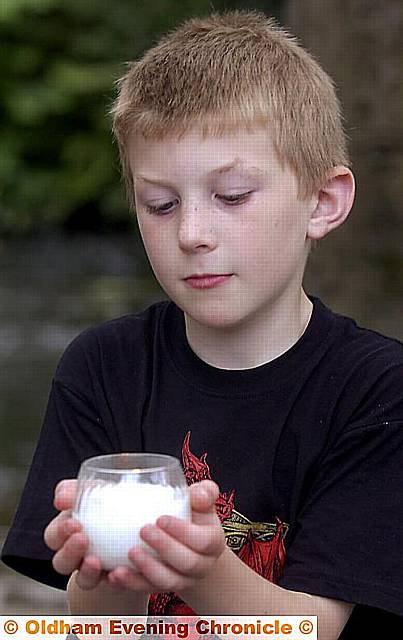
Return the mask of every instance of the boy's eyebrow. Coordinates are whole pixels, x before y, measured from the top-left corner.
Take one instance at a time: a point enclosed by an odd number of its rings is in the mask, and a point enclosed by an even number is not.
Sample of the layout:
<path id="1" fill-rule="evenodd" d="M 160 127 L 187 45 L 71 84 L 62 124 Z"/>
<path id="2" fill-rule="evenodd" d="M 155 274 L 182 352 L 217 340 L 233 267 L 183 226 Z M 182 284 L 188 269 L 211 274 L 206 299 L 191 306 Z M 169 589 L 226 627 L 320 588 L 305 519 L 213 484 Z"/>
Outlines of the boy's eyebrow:
<path id="1" fill-rule="evenodd" d="M 243 173 L 252 175 L 262 175 L 266 172 L 257 167 L 250 166 L 248 167 L 244 161 L 238 158 L 235 159 L 235 160 L 227 164 L 217 168 L 207 173 L 207 177 L 211 177 L 227 173 L 235 169 L 239 169 Z M 133 176 L 135 182 L 138 180 L 140 180 L 154 184 L 158 185 L 161 184 L 161 181 L 148 178 L 139 174 Z"/>
<path id="2" fill-rule="evenodd" d="M 263 170 L 257 167 L 248 166 L 242 159 L 236 158 L 234 161 L 223 166 L 215 169 L 211 171 L 207 174 L 208 176 L 225 173 L 230 171 L 234 169 L 239 169 L 243 172 L 252 174 L 264 174 Z"/>

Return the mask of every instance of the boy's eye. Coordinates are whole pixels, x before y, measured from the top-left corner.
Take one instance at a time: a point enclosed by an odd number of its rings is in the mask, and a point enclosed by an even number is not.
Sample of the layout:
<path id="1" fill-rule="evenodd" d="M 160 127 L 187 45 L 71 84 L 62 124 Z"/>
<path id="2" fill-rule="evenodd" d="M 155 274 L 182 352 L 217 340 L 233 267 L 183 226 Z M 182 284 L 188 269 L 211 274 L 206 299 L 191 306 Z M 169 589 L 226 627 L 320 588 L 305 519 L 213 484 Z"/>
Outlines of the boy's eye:
<path id="1" fill-rule="evenodd" d="M 242 204 L 246 200 L 247 196 L 253 192 L 249 191 L 241 194 L 221 195 L 216 193 L 217 198 L 225 202 L 231 206 Z M 170 201 L 157 206 L 151 205 L 146 205 L 146 209 L 149 214 L 163 215 L 171 212 L 172 206 L 176 201 Z"/>
<path id="2" fill-rule="evenodd" d="M 252 192 L 253 191 L 249 191 L 244 193 L 239 194 L 223 195 L 218 195 L 217 193 L 217 197 L 222 200 L 227 202 L 229 204 L 242 204 Z"/>
<path id="3" fill-rule="evenodd" d="M 159 214 L 170 213 L 170 207 L 174 202 L 175 201 L 171 201 L 158 206 L 150 205 L 146 205 L 146 209 L 147 213 L 152 214 Z"/>

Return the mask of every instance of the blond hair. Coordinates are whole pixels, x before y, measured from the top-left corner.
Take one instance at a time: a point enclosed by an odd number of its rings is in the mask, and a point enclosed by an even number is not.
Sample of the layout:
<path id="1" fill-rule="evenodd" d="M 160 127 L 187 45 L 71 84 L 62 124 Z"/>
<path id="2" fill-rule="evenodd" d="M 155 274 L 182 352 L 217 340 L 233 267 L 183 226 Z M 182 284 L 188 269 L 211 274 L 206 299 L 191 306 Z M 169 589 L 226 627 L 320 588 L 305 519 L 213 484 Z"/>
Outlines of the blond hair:
<path id="1" fill-rule="evenodd" d="M 194 125 L 200 126 L 203 136 L 220 136 L 242 127 L 269 126 L 280 163 L 293 169 L 298 179 L 300 198 L 309 197 L 325 183 L 327 174 L 334 165 L 350 165 L 340 106 L 332 80 L 311 55 L 285 30 L 272 18 L 254 10 L 234 10 L 187 20 L 163 37 L 138 60 L 127 63 L 130 69 L 117 82 L 118 94 L 110 112 L 113 117 L 112 129 L 117 142 L 129 201 L 134 209 L 133 181 L 127 155 L 128 138 L 131 133 L 141 133 L 145 138 L 157 140 L 172 134 L 181 137 Z"/>

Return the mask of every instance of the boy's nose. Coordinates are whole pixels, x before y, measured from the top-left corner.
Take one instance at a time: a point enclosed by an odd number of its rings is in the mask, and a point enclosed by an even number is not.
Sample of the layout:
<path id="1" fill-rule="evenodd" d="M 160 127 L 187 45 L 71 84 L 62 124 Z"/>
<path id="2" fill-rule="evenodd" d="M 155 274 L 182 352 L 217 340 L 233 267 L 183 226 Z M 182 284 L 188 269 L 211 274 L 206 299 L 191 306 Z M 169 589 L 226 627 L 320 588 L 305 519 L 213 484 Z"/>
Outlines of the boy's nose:
<path id="1" fill-rule="evenodd" d="M 179 245 L 181 249 L 187 252 L 192 251 L 200 247 L 213 248 L 216 246 L 217 242 L 216 234 L 211 216 L 209 212 L 203 210 L 203 208 L 198 206 L 183 208 L 179 219 L 178 238 Z"/>

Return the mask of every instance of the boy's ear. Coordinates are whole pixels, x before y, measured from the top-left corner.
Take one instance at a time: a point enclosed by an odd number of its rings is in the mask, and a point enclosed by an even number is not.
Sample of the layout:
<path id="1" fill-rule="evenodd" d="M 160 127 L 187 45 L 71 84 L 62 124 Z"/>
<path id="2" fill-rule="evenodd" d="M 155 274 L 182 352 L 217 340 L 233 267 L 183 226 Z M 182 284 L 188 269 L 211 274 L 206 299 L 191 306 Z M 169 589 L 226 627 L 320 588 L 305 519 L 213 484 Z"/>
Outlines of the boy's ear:
<path id="1" fill-rule="evenodd" d="M 352 207 L 355 193 L 355 181 L 352 172 L 345 166 L 333 167 L 326 182 L 318 193 L 316 207 L 312 210 L 307 229 L 307 237 L 313 240 L 319 240 L 343 223 L 347 217 Z"/>

